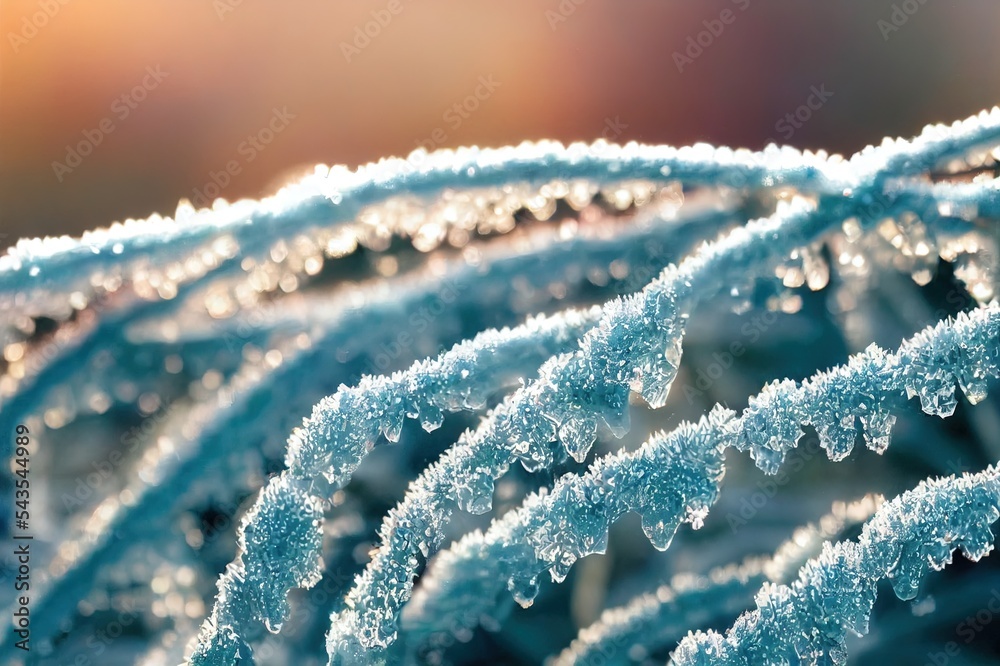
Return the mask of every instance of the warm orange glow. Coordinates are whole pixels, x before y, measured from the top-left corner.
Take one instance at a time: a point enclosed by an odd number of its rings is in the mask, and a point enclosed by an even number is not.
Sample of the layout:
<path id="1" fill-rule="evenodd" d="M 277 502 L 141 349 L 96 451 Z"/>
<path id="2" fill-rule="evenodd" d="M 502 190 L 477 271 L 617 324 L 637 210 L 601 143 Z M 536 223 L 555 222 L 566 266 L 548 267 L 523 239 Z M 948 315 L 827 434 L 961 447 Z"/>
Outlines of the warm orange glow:
<path id="1" fill-rule="evenodd" d="M 422 0 L 274 3 L 248 0 L 149 1 L 5 0 L 0 6 L 0 227 L 11 238 L 83 229 L 173 208 L 214 182 L 228 198 L 261 195 L 316 162 L 355 164 L 424 147 L 512 143 L 540 137 L 686 143 L 700 140 L 756 147 L 775 137 L 775 123 L 806 100 L 812 85 L 825 84 L 835 95 L 789 142 L 852 152 L 862 141 L 916 132 L 925 121 L 959 117 L 996 103 L 1000 80 L 1000 4 L 925 5 L 902 30 L 884 39 L 876 22 L 889 14 L 888 4 L 755 3 L 740 11 L 741 2 L 690 3 L 521 0 L 498 3 L 447 3 Z M 674 53 L 684 53 L 689 39 L 727 8 L 735 8 L 735 20 L 681 73 Z M 277 108 L 295 116 L 262 150 L 251 141 L 267 127 Z M 168 75 L 132 106 L 123 100 L 157 65 Z M 52 166 L 69 158 L 67 149 L 88 139 L 102 137 L 69 173 Z M 499 84 L 486 93 L 481 77 Z M 42 5 L 59 8 L 49 17 Z"/>

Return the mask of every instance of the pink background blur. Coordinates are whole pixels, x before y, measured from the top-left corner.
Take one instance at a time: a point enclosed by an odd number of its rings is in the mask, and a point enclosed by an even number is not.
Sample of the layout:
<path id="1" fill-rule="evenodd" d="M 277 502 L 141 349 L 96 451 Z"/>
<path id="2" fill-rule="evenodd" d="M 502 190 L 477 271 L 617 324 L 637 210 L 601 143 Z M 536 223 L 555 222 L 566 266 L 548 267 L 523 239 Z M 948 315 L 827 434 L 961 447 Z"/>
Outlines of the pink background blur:
<path id="1" fill-rule="evenodd" d="M 927 122 L 957 119 L 1000 102 L 1000 3 L 990 0 L 896 2 L 898 30 L 887 31 L 893 17 L 893 1 L 829 3 L 751 0 L 704 2 L 569 0 L 461 2 L 406 0 L 368 2 L 223 0 L 3 0 L 0 7 L 0 200 L 0 247 L 21 236 L 72 233 L 120 219 L 172 210 L 234 159 L 240 168 L 221 192 L 228 199 L 266 194 L 313 162 L 360 164 L 382 156 L 405 154 L 434 135 L 444 146 L 509 144 L 536 138 L 591 139 L 619 133 L 617 139 L 680 144 L 702 141 L 759 148 L 770 139 L 783 139 L 775 125 L 820 86 L 833 95 L 786 141 L 794 145 L 850 152 L 885 135 L 913 135 Z M 107 118 L 114 127 L 79 165 L 57 178 L 52 166 Z M 680 73 L 673 57 L 725 10 L 732 21 Z M 295 116 L 261 151 L 242 143 L 266 127 L 277 107 Z M 169 74 L 127 112 L 119 98 L 141 83 L 149 66 Z M 390 19 L 349 62 L 344 50 L 374 13 Z M 463 117 L 449 108 L 475 93 L 481 76 L 500 84 Z"/>

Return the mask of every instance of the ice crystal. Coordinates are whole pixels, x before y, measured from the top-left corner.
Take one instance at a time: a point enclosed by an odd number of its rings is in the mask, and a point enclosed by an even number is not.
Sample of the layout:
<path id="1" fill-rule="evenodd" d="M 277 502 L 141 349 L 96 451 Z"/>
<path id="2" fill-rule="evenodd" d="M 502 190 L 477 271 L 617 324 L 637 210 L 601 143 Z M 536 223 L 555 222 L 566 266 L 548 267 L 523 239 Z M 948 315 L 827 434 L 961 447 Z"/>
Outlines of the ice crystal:
<path id="1" fill-rule="evenodd" d="M 959 548 L 969 560 L 977 561 L 992 550 L 994 536 L 990 527 L 1000 516 L 1000 476 L 992 466 L 982 473 L 927 481 L 883 506 L 867 524 L 857 542 L 826 543 L 821 555 L 807 563 L 791 585 L 764 585 L 756 598 L 757 609 L 741 616 L 725 636 L 711 632 L 693 634 L 684 639 L 673 654 L 672 664 L 847 663 L 846 637 L 849 632 L 859 636 L 869 633 L 869 618 L 880 580 L 888 579 L 899 599 L 913 599 L 921 581 L 932 570 L 941 570 L 952 561 L 952 553 Z"/>
<path id="2" fill-rule="evenodd" d="M 503 586 L 512 591 L 548 572 L 554 582 L 563 582 L 574 562 L 587 555 L 605 551 L 609 526 L 630 510 L 640 514 L 644 532 L 656 549 L 667 550 L 681 522 L 700 528 L 705 515 L 718 498 L 724 470 L 724 448 L 748 449 L 765 472 L 776 473 L 784 456 L 804 436 L 800 426 L 813 425 L 820 434 L 820 442 L 834 461 L 847 456 L 857 433 L 853 424 L 859 411 L 882 414 L 911 391 L 923 395 L 929 390 L 955 393 L 955 375 L 974 365 L 993 377 L 1000 371 L 1000 356 L 995 342 L 1000 338 L 1000 306 L 993 306 L 936 327 L 903 344 L 896 354 L 888 354 L 873 346 L 846 365 L 815 376 L 800 384 L 788 381 L 766 387 L 740 416 L 719 406 L 695 424 L 684 423 L 672 432 L 652 437 L 639 451 L 608 456 L 598 460 L 582 475 L 566 474 L 550 492 L 529 497 L 522 506 L 494 523 L 486 533 L 470 533 L 435 560 L 426 576 L 434 595 L 424 593 L 422 613 L 441 623 L 487 616 Z M 950 360 L 931 371 L 911 363 L 931 349 Z M 947 389 L 936 384 L 941 375 L 953 377 Z M 879 442 L 871 442 L 876 450 L 883 450 Z M 940 414 L 924 404 L 925 411 Z M 522 606 L 533 600 L 521 598 Z"/>
<path id="3" fill-rule="evenodd" d="M 637 597 L 624 606 L 605 610 L 598 622 L 581 630 L 577 639 L 553 661 L 553 666 L 566 666 L 586 664 L 599 660 L 611 664 L 633 663 L 632 654 L 646 655 L 673 646 L 696 621 L 696 616 L 722 617 L 747 607 L 752 600 L 755 588 L 768 581 L 777 584 L 788 583 L 808 560 L 820 554 L 823 544 L 869 518 L 880 502 L 878 498 L 870 497 L 850 505 L 838 505 L 817 523 L 796 530 L 794 536 L 779 547 L 772 558 L 752 557 L 737 565 L 728 565 L 712 571 L 706 576 L 682 575 L 653 592 Z M 420 618 L 409 619 L 415 626 L 411 631 L 427 632 L 442 626 L 436 616 L 427 614 L 421 606 L 422 596 L 413 600 Z"/>

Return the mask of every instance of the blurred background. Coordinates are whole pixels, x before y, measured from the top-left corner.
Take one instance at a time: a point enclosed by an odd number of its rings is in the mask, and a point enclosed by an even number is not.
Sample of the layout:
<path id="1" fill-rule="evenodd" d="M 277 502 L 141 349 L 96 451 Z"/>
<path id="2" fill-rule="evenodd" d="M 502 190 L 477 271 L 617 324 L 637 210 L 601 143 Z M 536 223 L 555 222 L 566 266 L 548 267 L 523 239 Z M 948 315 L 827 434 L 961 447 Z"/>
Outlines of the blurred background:
<path id="1" fill-rule="evenodd" d="M 687 143 L 702 141 L 759 148 L 770 140 L 849 153 L 886 135 L 912 135 L 928 122 L 957 119 L 997 103 L 1000 86 L 1000 4 L 987 0 L 945 3 L 919 0 L 842 3 L 761 2 L 754 0 L 699 2 L 564 0 L 451 3 L 404 0 L 268 3 L 252 0 L 109 1 L 3 0 L 0 4 L 0 231 L 8 244 L 19 237 L 69 233 L 155 212 L 172 213 L 179 199 L 220 196 L 230 199 L 261 196 L 316 162 L 358 165 L 384 156 L 407 154 L 418 146 L 499 145 L 540 138 Z"/>

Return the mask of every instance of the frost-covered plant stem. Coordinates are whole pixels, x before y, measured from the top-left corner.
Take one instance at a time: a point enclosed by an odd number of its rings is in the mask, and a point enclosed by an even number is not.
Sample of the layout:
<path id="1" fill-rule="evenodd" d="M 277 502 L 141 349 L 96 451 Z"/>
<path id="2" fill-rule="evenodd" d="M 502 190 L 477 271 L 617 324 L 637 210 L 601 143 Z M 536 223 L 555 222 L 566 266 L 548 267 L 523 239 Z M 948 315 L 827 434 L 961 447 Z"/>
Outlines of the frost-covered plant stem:
<path id="1" fill-rule="evenodd" d="M 851 504 L 837 503 L 831 512 L 813 524 L 797 529 L 792 537 L 781 545 L 771 557 L 749 557 L 743 563 L 716 568 L 704 576 L 679 575 L 669 584 L 634 599 L 624 606 L 605 610 L 597 622 L 581 630 L 577 639 L 551 662 L 551 666 L 584 666 L 600 664 L 632 664 L 636 654 L 650 654 L 671 646 L 691 628 L 744 610 L 752 603 L 754 590 L 765 582 L 789 583 L 803 564 L 820 553 L 825 542 L 835 538 L 868 519 L 881 503 L 878 498 L 870 496 Z M 438 623 L 443 616 L 421 603 L 429 599 L 438 602 L 447 600 L 418 588 L 404 615 L 403 625 L 408 641 L 420 636 L 407 626 L 407 616 L 414 616 L 430 624 L 424 630 L 443 629 Z"/>
<path id="2" fill-rule="evenodd" d="M 888 445 L 894 410 L 902 405 L 907 396 L 919 395 L 924 411 L 946 417 L 954 409 L 956 381 L 973 403 L 986 396 L 986 381 L 1000 375 L 1000 305 L 995 304 L 921 332 L 890 355 L 874 346 L 851 358 L 848 364 L 814 376 L 801 384 L 788 380 L 769 385 L 740 415 L 719 406 L 696 424 L 684 423 L 668 435 L 656 435 L 635 452 L 616 454 L 597 460 L 584 475 L 566 474 L 550 492 L 530 495 L 522 506 L 495 522 L 485 534 L 473 531 L 435 559 L 425 577 L 434 598 L 422 602 L 434 608 L 440 624 L 487 616 L 498 595 L 508 588 L 522 605 L 529 605 L 538 589 L 538 576 L 548 570 L 553 580 L 561 583 L 577 558 L 605 551 L 609 526 L 630 510 L 640 514 L 644 531 L 656 548 L 666 550 L 682 521 L 699 528 L 720 491 L 726 447 L 749 451 L 763 471 L 774 474 L 786 455 L 803 436 L 802 426 L 814 426 L 830 458 L 838 461 L 850 453 L 861 422 L 867 447 L 881 454 Z"/>
<path id="3" fill-rule="evenodd" d="M 893 195 L 879 190 L 884 172 L 866 174 L 872 185 L 843 185 L 843 195 L 821 197 L 816 207 L 803 202 L 780 207 L 776 215 L 738 228 L 716 243 L 708 244 L 676 267 L 672 266 L 636 296 L 607 303 L 601 323 L 582 340 L 579 352 L 556 357 L 542 368 L 539 379 L 507 398 L 475 432 L 467 435 L 414 482 L 402 503 L 388 515 L 380 534 L 383 544 L 349 595 L 348 610 L 334 616 L 328 643 L 332 663 L 360 657 L 367 649 L 385 647 L 395 639 L 398 612 L 410 595 L 419 555 L 437 549 L 454 500 L 464 509 L 480 513 L 490 509 L 493 482 L 517 459 L 529 470 L 548 466 L 561 448 L 579 461 L 586 456 L 601 421 L 620 437 L 627 429 L 627 399 L 633 386 L 654 408 L 663 404 L 679 363 L 684 322 L 696 303 L 717 293 L 733 280 L 772 268 L 795 248 L 806 246 L 846 218 L 857 216 L 862 228 L 870 228 L 878 218 L 872 212 L 876 202 L 884 215 L 896 205 Z M 906 169 L 933 156 L 942 146 L 918 140 L 913 143 L 929 153 L 923 155 L 904 149 Z M 878 167 L 898 166 L 898 155 Z M 872 158 L 865 152 L 858 159 L 863 162 Z M 974 132 L 975 143 L 986 138 Z"/>
<path id="4" fill-rule="evenodd" d="M 219 582 L 219 597 L 192 659 L 193 663 L 213 663 L 248 630 L 252 618 L 261 617 L 275 632 L 288 613 L 287 592 L 295 587 L 311 587 L 321 575 L 321 513 L 289 512 L 298 503 L 319 507 L 332 490 L 342 485 L 382 435 L 390 442 L 398 441 L 404 419 L 420 417 L 426 429 L 438 427 L 445 413 L 478 408 L 493 394 L 517 378 L 532 372 L 532 366 L 576 341 L 595 322 L 600 309 L 567 312 L 548 318 L 540 317 L 514 329 L 488 330 L 432 360 L 421 362 L 390 377 L 364 377 L 356 387 L 343 389 L 318 404 L 311 415 L 289 438 L 289 454 L 293 459 L 304 436 L 345 440 L 335 449 L 337 474 L 321 485 L 287 471 L 269 482 L 240 527 L 240 559 L 229 567 Z"/>
<path id="5" fill-rule="evenodd" d="M 688 635 L 673 653 L 671 663 L 689 666 L 818 663 L 847 664 L 846 636 L 849 632 L 862 637 L 866 632 L 879 581 L 888 579 L 900 600 L 914 599 L 922 579 L 931 569 L 940 570 L 952 561 L 953 552 L 960 548 L 965 557 L 976 562 L 992 550 L 994 537 L 990 527 L 1000 516 L 1000 472 L 992 466 L 981 473 L 926 481 L 883 506 L 864 528 L 858 541 L 827 545 L 820 556 L 803 567 L 797 580 L 790 585 L 765 584 L 757 596 L 757 609 L 741 616 L 725 636 L 713 631 Z"/>
<path id="6" fill-rule="evenodd" d="M 34 607 L 40 611 L 32 629 L 37 637 L 48 636 L 72 607 L 66 600 L 82 598 L 90 588 L 96 567 L 120 560 L 128 551 L 131 539 L 125 538 L 145 526 L 168 520 L 178 488 L 189 489 L 228 476 L 225 460 L 241 457 L 276 433 L 334 385 L 329 379 L 339 348 L 362 348 L 381 331 L 394 331 L 406 312 L 438 304 L 444 289 L 453 307 L 473 304 L 490 283 L 525 274 L 541 252 L 547 255 L 546 269 L 529 273 L 540 284 L 559 275 L 578 253 L 600 262 L 625 255 L 659 269 L 665 260 L 646 248 L 668 243 L 681 252 L 695 238 L 731 219 L 727 212 L 693 216 L 683 221 L 653 219 L 648 226 L 607 239 L 579 238 L 552 246 L 542 245 L 528 253 L 485 252 L 482 265 L 471 267 L 462 262 L 440 275 L 412 279 L 407 287 L 366 291 L 367 308 L 352 311 L 347 300 L 327 297 L 325 313 L 312 319 L 317 335 L 309 350 L 286 349 L 280 365 L 266 372 L 249 363 L 219 394 L 231 398 L 203 403 L 167 424 L 171 447 L 162 446 L 163 437 L 154 438 L 144 464 L 127 490 L 135 501 L 123 505 L 115 495 L 100 505 L 82 537 L 68 542 L 64 552 L 75 554 L 55 562 L 62 573 L 38 591 Z M 442 411 L 472 410 L 475 404 L 536 371 L 543 360 L 574 345 L 582 333 L 597 320 L 595 311 L 569 311 L 561 316 L 533 318 L 525 325 L 500 332 L 488 330 L 444 357 L 470 374 L 450 376 L 441 361 L 417 363 L 419 372 L 435 369 L 435 376 L 415 381 L 416 370 L 395 375 L 396 391 L 390 396 L 382 379 L 365 378 L 367 397 L 343 390 L 362 402 L 370 398 L 386 403 L 395 417 L 383 412 L 388 423 L 403 415 L 403 409 L 416 409 L 427 418 L 428 427 L 439 425 Z M 336 448 L 339 462 L 353 469 L 382 433 L 363 418 L 352 423 L 353 430 L 330 426 L 341 413 L 324 401 L 317 409 L 313 423 L 293 434 L 318 439 L 327 433 L 339 443 L 354 433 L 373 437 L 351 450 Z M 281 565 L 250 589 L 255 597 L 284 598 L 291 584 L 282 587 L 290 569 Z M 283 617 L 272 609 L 277 602 L 257 602 L 255 616 L 234 615 L 244 627 L 256 616 L 279 626 Z M 318 501 L 327 497 L 321 485 L 303 484 Z M 271 400 L 270 395 L 286 392 L 302 403 Z M 271 596 L 268 586 L 279 587 Z"/>
<path id="7" fill-rule="evenodd" d="M 444 413 L 480 408 L 487 397 L 535 372 L 544 358 L 576 346 L 581 335 L 595 324 L 601 312 L 596 308 L 586 311 L 569 310 L 547 318 L 535 318 L 516 328 L 485 332 L 439 356 L 388 377 L 364 377 L 356 387 L 344 387 L 315 406 L 312 416 L 289 436 L 287 462 L 290 470 L 270 482 L 276 493 L 305 492 L 316 501 L 325 500 L 334 489 L 345 483 L 366 453 L 384 438 L 395 442 L 405 418 L 419 418 L 427 431 L 440 426 Z M 219 582 L 220 596 L 203 630 L 191 662 L 202 664 L 229 664 L 248 629 L 259 619 L 278 628 L 287 612 L 286 596 L 290 588 L 311 585 L 312 575 L 294 581 L 283 561 L 266 557 L 267 538 L 245 543 L 240 559 L 232 564 Z M 528 272 L 541 284 L 548 273 L 559 274 L 561 263 L 581 254 L 598 261 L 611 261 L 614 257 L 630 256 L 637 265 L 650 265 L 659 271 L 665 261 L 655 250 L 662 241 L 672 257 L 694 239 L 712 233 L 731 217 L 726 211 L 684 216 L 679 220 L 647 219 L 642 227 L 605 239 L 580 238 L 548 250 L 545 269 L 526 270 L 529 264 L 537 262 L 536 251 L 489 263 L 487 274 L 474 267 L 460 279 L 468 298 L 475 298 L 488 283 Z M 292 552 L 298 563 L 315 563 L 319 556 L 317 542 L 292 540 L 293 533 L 301 535 L 317 529 L 308 514 L 300 514 L 304 525 L 285 525 L 285 532 L 271 536 L 280 543 L 297 546 Z M 277 497 L 267 493 L 259 498 L 241 526 L 241 534 L 248 530 L 266 535 L 271 513 L 264 505 Z M 339 347 L 327 341 L 319 345 Z M 240 651 L 248 656 L 248 646 Z"/>

